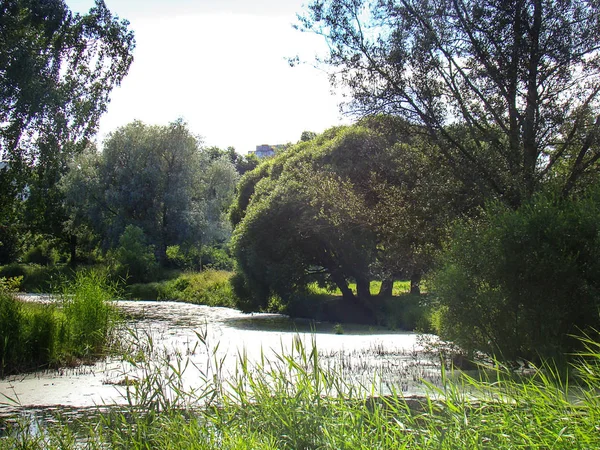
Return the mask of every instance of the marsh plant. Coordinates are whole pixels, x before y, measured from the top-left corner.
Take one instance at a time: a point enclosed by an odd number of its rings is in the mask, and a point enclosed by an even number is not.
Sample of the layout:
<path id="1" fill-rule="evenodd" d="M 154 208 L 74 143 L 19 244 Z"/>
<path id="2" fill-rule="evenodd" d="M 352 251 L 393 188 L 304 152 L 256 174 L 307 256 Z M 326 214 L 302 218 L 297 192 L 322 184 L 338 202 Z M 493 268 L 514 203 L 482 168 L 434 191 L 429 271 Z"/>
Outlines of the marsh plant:
<path id="1" fill-rule="evenodd" d="M 113 326 L 118 319 L 118 314 L 109 301 L 115 297 L 117 291 L 116 286 L 107 281 L 106 275 L 98 271 L 81 271 L 74 275 L 74 279 L 64 283 L 59 287 L 49 303 L 42 304 L 21 301 L 17 296 L 15 282 L 6 280 L 0 283 L 0 376 L 17 372 L 75 363 L 100 356 L 104 353 L 109 343 L 114 337 Z"/>
<path id="2" fill-rule="evenodd" d="M 334 448 L 363 449 L 418 448 L 452 449 L 463 448 L 550 448 L 567 449 L 600 447 L 598 420 L 600 409 L 597 387 L 600 380 L 600 343 L 587 337 L 581 340 L 585 347 L 573 367 L 574 380 L 566 381 L 550 366 L 540 367 L 532 377 L 516 378 L 499 367 L 487 378 L 459 376 L 442 371 L 442 386 L 428 385 L 429 393 L 421 398 L 404 398 L 399 390 L 381 396 L 375 386 L 357 386 L 348 383 L 340 372 L 322 364 L 316 347 L 295 338 L 292 348 L 271 358 L 263 356 L 254 364 L 242 353 L 238 355 L 235 376 L 226 381 L 221 372 L 223 365 L 215 350 L 205 349 L 210 365 L 196 367 L 197 381 L 202 381 L 202 388 L 189 388 L 185 379 L 190 368 L 183 353 L 163 352 L 150 342 L 142 343 L 146 351 L 164 354 L 158 362 L 139 353 L 130 355 L 134 368 L 124 390 L 128 406 L 100 414 L 98 419 L 81 425 L 75 440 L 73 431 L 64 425 L 49 424 L 45 433 L 16 433 L 24 427 L 8 430 L 0 441 L 0 448 L 111 448 L 164 449 L 319 449 Z M 200 333 L 197 351 L 208 343 Z"/>

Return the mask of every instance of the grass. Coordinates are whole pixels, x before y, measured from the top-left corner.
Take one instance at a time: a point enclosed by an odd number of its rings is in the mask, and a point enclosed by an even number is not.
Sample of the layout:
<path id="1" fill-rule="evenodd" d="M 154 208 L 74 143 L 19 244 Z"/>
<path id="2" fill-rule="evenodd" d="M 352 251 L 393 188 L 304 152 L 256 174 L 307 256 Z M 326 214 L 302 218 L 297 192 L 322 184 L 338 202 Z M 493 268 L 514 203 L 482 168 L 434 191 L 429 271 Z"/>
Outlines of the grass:
<path id="1" fill-rule="evenodd" d="M 342 294 L 339 288 L 331 288 L 318 286 L 318 283 L 312 283 L 309 287 L 310 292 L 316 294 L 341 296 Z M 410 281 L 395 281 L 393 285 L 392 294 L 393 296 L 397 296 L 411 292 L 410 291 Z M 371 295 L 376 295 L 379 293 L 381 286 L 381 281 L 371 281 L 370 286 L 370 291 Z M 357 292 L 356 283 L 349 283 L 349 287 L 356 296 Z"/>
<path id="2" fill-rule="evenodd" d="M 85 441 L 86 448 L 179 449 L 450 449 L 477 448 L 504 449 L 520 448 L 587 449 L 600 447 L 599 419 L 600 405 L 597 388 L 600 377 L 600 346 L 596 341 L 585 338 L 586 350 L 575 364 L 576 384 L 560 378 L 552 367 L 544 367 L 531 377 L 518 379 L 498 368 L 491 378 L 482 380 L 466 376 L 445 376 L 442 387 L 430 386 L 430 393 L 421 399 L 406 399 L 397 394 L 379 396 L 374 386 L 354 386 L 347 383 L 342 373 L 321 364 L 316 347 L 295 339 L 292 349 L 269 360 L 263 358 L 252 365 L 243 354 L 238 356 L 236 375 L 228 381 L 221 374 L 222 363 L 209 348 L 206 353 L 212 362 L 201 368 L 189 367 L 181 354 L 165 355 L 159 364 L 137 354 L 132 360 L 140 376 L 127 385 L 128 404 L 125 408 L 99 413 L 97 419 L 86 422 L 84 418 L 75 430 L 72 425 L 53 422 L 46 425 L 43 433 L 32 433 L 20 423 L 0 437 L 0 448 L 78 448 Z M 186 389 L 182 379 L 190 369 L 197 369 L 196 377 L 203 382 L 200 389 Z M 142 342 L 138 345 L 160 355 L 159 351 Z M 202 344 L 206 337 L 199 335 Z"/>
<path id="3" fill-rule="evenodd" d="M 107 302 L 116 296 L 115 286 L 107 282 L 104 274 L 97 271 L 81 271 L 74 275 L 74 280 L 64 284 L 54 295 L 55 301 L 48 304 L 39 304 L 20 301 L 14 294 L 14 286 L 10 286 L 7 280 L 0 284 L 0 376 L 25 371 L 48 367 L 73 364 L 82 359 L 94 358 L 102 354 L 111 336 L 112 327 L 117 317 L 116 310 Z"/>
<path id="4" fill-rule="evenodd" d="M 180 274 L 177 278 L 165 281 L 143 284 L 137 284 L 129 286 L 126 294 L 128 298 L 147 300 L 172 300 L 212 306 L 218 306 L 235 307 L 234 295 L 230 282 L 233 272 L 209 269 L 201 272 Z"/>

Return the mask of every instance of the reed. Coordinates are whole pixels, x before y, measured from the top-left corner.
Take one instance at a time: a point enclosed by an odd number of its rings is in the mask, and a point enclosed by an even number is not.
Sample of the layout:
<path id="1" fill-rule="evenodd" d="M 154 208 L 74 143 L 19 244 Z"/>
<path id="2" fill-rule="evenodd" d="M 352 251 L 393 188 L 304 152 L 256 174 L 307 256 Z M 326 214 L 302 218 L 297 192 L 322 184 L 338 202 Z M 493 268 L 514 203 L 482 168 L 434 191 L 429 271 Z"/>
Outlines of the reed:
<path id="1" fill-rule="evenodd" d="M 551 448 L 556 449 L 599 448 L 600 400 L 597 391 L 600 374 L 600 343 L 588 336 L 582 338 L 587 350 L 579 355 L 569 378 L 551 366 L 539 367 L 533 376 L 517 378 L 499 365 L 488 378 L 451 375 L 443 370 L 441 386 L 429 385 L 429 394 L 419 399 L 403 398 L 399 391 L 383 396 L 378 395 L 374 384 L 359 386 L 347 382 L 343 373 L 322 363 L 316 345 L 296 339 L 292 348 L 271 358 L 263 356 L 253 364 L 243 353 L 239 355 L 233 377 L 224 377 L 223 362 L 215 348 L 209 350 L 206 335 L 198 334 L 199 346 L 206 346 L 207 365 L 191 367 L 182 353 L 163 354 L 159 362 L 138 352 L 142 348 L 147 352 L 162 352 L 146 341 L 131 346 L 138 351 L 130 356 L 137 375 L 127 385 L 127 407 L 100 415 L 98 421 L 88 423 L 86 430 L 70 443 L 71 432 L 65 430 L 65 425 L 51 425 L 42 436 L 8 431 L 0 441 L 0 448 L 78 448 L 84 441 L 86 448 L 176 449 L 325 449 L 329 448 L 366 449 L 415 448 L 450 449 L 475 448 Z M 187 388 L 183 380 L 189 370 L 194 370 L 203 387 Z M 133 335 L 132 344 L 145 337 Z"/>

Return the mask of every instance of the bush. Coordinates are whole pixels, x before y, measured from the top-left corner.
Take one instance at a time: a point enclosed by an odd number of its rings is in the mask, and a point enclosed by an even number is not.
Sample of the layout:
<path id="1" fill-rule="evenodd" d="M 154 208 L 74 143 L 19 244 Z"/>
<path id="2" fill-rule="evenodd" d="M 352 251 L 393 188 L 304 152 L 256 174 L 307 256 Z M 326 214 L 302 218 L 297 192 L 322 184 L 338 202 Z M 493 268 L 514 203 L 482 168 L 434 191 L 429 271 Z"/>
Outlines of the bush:
<path id="1" fill-rule="evenodd" d="M 23 259 L 25 263 L 41 265 L 53 265 L 58 264 L 61 259 L 61 253 L 55 248 L 52 245 L 48 240 L 42 240 L 41 243 L 32 247 L 24 254 Z"/>
<path id="2" fill-rule="evenodd" d="M 233 261 L 227 249 L 214 246 L 204 246 L 200 249 L 196 247 L 191 247 L 184 252 L 179 245 L 167 246 L 166 254 L 170 265 L 179 269 L 197 271 L 208 269 L 231 271 L 233 270 Z"/>
<path id="3" fill-rule="evenodd" d="M 115 270 L 116 274 L 132 283 L 149 281 L 152 280 L 158 268 L 158 264 L 155 257 L 153 246 L 147 244 L 144 232 L 141 228 L 133 225 L 128 225 L 119 240 L 120 246 L 111 253 L 110 257 L 116 261 L 117 265 Z"/>
<path id="4" fill-rule="evenodd" d="M 488 206 L 479 220 L 462 221 L 456 224 L 453 236 L 442 255 L 440 268 L 434 277 L 433 284 L 438 301 L 438 311 L 434 315 L 436 328 L 442 338 L 452 340 L 468 350 L 480 350 L 504 360 L 556 358 L 576 350 L 578 342 L 571 336 L 600 326 L 599 314 L 600 300 L 600 199 L 599 190 L 577 200 L 566 200 L 547 195 L 541 195 L 514 211 L 495 203 Z"/>

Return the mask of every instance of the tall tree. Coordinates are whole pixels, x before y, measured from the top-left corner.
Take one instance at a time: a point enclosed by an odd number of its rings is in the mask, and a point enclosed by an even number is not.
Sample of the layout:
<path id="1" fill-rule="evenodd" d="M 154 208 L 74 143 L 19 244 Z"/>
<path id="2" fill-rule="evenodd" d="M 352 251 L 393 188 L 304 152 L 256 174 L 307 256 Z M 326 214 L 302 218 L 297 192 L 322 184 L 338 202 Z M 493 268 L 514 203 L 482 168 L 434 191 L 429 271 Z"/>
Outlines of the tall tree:
<path id="1" fill-rule="evenodd" d="M 382 0 L 373 2 L 365 0 L 318 0 L 312 2 L 303 16 L 299 16 L 299 28 L 326 36 L 331 51 L 324 62 L 331 68 L 331 80 L 348 88 L 353 96 L 347 110 L 359 115 L 383 112 L 399 115 L 423 127 L 461 179 L 478 178 L 510 205 L 517 206 L 539 189 L 540 184 L 550 177 L 559 182 L 564 195 L 572 192 L 583 178 L 598 171 L 600 155 L 600 70 L 600 2 L 596 0 L 521 0 L 508 2 L 497 0 Z"/>
<path id="2" fill-rule="evenodd" d="M 69 224 L 75 227 L 86 222 L 104 239 L 104 248 L 111 248 L 118 245 L 120 237 L 129 224 L 140 228 L 149 242 L 155 248 L 160 262 L 165 264 L 167 246 L 182 245 L 192 246 L 228 238 L 230 231 L 225 216 L 225 209 L 231 202 L 238 176 L 232 163 L 224 155 L 212 160 L 201 150 L 199 139 L 190 132 L 183 121 L 178 120 L 166 126 L 149 126 L 137 121 L 120 128 L 109 135 L 105 142 L 102 154 L 91 150 L 76 158 L 69 173 L 61 185 L 69 206 Z"/>
<path id="3" fill-rule="evenodd" d="M 9 212 L 18 209 L 15 203 L 20 201 L 24 186 L 28 185 L 26 195 L 29 226 L 38 232 L 57 234 L 61 232 L 61 225 L 66 216 L 60 207 L 62 199 L 55 187 L 66 169 L 70 156 L 84 149 L 97 129 L 99 118 L 106 108 L 111 90 L 118 85 L 127 73 L 133 58 L 134 39 L 127 22 L 114 17 L 101 0 L 86 15 L 72 14 L 63 0 L 0 0 L 0 159 L 8 162 L 7 168 L 0 173 L 0 198 L 0 245 L 15 239 L 7 230 L 15 231 L 14 218 Z M 4 223 L 4 219 L 10 216 L 12 223 Z"/>
<path id="4" fill-rule="evenodd" d="M 234 232 L 233 247 L 239 267 L 254 295 L 255 305 L 266 306 L 270 293 L 275 293 L 285 300 L 302 291 L 312 281 L 325 279 L 338 287 L 347 301 L 368 309 L 370 302 L 370 281 L 378 279 L 390 282 L 401 277 L 412 277 L 416 288 L 421 275 L 431 267 L 433 250 L 439 248 L 443 230 L 446 224 L 478 199 L 472 192 L 461 194 L 462 187 L 452 182 L 448 170 L 429 154 L 427 149 L 411 138 L 410 127 L 403 121 L 387 117 L 372 117 L 354 126 L 331 129 L 309 141 L 303 142 L 243 177 L 231 218 L 236 228 Z M 348 288 L 351 281 L 356 282 L 356 295 Z"/>
<path id="5" fill-rule="evenodd" d="M 127 22 L 112 16 L 102 0 L 98 0 L 87 15 L 72 14 L 62 0 L 39 1 L 33 0 L 1 0 L 0 7 L 0 147 L 3 159 L 9 159 L 13 165 L 50 163 L 59 152 L 70 150 L 75 146 L 81 148 L 96 131 L 99 118 L 106 108 L 112 88 L 119 84 L 128 71 L 133 58 L 134 39 Z"/>

